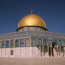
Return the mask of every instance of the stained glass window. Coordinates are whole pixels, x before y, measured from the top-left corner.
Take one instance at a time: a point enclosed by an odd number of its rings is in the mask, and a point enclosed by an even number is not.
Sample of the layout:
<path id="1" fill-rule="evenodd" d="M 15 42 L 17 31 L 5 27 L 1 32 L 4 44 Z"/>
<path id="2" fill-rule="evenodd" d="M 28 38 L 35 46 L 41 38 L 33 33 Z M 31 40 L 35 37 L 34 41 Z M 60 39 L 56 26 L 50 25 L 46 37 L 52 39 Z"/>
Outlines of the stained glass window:
<path id="1" fill-rule="evenodd" d="M 36 44 L 36 39 L 33 39 L 33 45 L 35 48 Z"/>
<path id="2" fill-rule="evenodd" d="M 34 29 L 37 30 L 37 28 Z"/>
<path id="3" fill-rule="evenodd" d="M 65 46 L 65 40 L 63 40 L 63 44 L 61 45 Z"/>
<path id="4" fill-rule="evenodd" d="M 17 38 L 15 41 L 15 47 L 18 47 L 19 45 L 19 40 Z"/>
<path id="5" fill-rule="evenodd" d="M 2 41 L 1 47 L 4 48 L 5 48 L 5 41 Z"/>
<path id="6" fill-rule="evenodd" d="M 7 39 L 6 43 L 6 47 L 9 47 L 9 41 Z"/>
<path id="7" fill-rule="evenodd" d="M 20 45 L 21 47 L 24 46 L 24 40 L 22 38 L 20 41 Z"/>
<path id="8" fill-rule="evenodd" d="M 28 30 L 30 30 L 29 26 L 27 29 Z"/>
<path id="9" fill-rule="evenodd" d="M 22 30 L 23 31 L 24 31 L 23 27 Z"/>
<path id="10" fill-rule="evenodd" d="M 10 42 L 10 47 L 14 47 L 14 41 L 12 39 Z"/>
<path id="11" fill-rule="evenodd" d="M 28 37 L 26 40 L 26 47 L 27 47 L 31 46 L 30 41 L 30 39 Z"/>

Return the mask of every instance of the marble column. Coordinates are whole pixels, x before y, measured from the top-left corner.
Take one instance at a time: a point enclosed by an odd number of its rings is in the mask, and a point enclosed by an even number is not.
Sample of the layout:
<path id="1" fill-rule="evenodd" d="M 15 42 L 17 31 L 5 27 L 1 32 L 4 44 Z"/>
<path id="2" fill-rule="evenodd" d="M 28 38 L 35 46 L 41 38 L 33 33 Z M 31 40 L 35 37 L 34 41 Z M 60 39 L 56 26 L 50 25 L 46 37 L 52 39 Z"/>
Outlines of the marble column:
<path id="1" fill-rule="evenodd" d="M 58 57 L 58 47 L 57 46 L 53 48 L 54 57 Z"/>
<path id="2" fill-rule="evenodd" d="M 61 47 L 58 47 L 58 57 L 61 57 Z"/>
<path id="3" fill-rule="evenodd" d="M 40 58 L 41 56 L 41 46 L 39 46 L 39 49 L 38 54 Z"/>
<path id="4" fill-rule="evenodd" d="M 61 56 L 61 46 L 60 48 L 60 58 Z"/>
<path id="5" fill-rule="evenodd" d="M 42 46 L 42 57 L 44 57 L 44 46 Z"/>
<path id="6" fill-rule="evenodd" d="M 65 46 L 64 48 L 64 58 L 65 56 Z"/>
<path id="7" fill-rule="evenodd" d="M 59 50 L 57 45 L 57 57 L 59 57 L 59 55 L 58 50 Z"/>
<path id="8" fill-rule="evenodd" d="M 61 49 L 61 57 L 63 57 L 64 50 L 62 46 Z"/>
<path id="9" fill-rule="evenodd" d="M 51 58 L 52 56 L 52 46 L 50 47 L 51 49 Z"/>

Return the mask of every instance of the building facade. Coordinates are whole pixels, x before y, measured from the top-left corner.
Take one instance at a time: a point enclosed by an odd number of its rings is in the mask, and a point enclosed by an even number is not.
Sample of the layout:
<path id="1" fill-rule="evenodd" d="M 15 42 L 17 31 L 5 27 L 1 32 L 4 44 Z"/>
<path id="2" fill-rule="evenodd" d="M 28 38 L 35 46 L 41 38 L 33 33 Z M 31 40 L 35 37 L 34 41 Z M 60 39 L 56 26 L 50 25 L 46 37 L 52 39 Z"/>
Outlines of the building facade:
<path id="1" fill-rule="evenodd" d="M 18 25 L 18 27 L 16 31 L 17 31 L 17 32 L 2 34 L 0 34 L 0 57 L 23 57 L 21 58 L 28 57 L 65 57 L 65 34 L 61 33 L 47 32 L 48 30 L 46 27 L 46 25 L 43 19 L 37 15 L 31 14 L 29 15 L 28 15 L 22 18 Z"/>

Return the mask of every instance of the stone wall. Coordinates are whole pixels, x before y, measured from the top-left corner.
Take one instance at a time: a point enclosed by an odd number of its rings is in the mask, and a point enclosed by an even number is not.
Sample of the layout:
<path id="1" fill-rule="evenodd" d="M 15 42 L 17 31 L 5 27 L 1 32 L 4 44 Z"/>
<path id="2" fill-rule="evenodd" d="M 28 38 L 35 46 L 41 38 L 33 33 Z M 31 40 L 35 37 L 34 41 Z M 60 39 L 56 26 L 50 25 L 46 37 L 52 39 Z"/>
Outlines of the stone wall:
<path id="1" fill-rule="evenodd" d="M 25 47 L 11 48 L 0 48 L 0 57 L 23 57 L 21 58 L 28 57 L 32 57 L 30 58 L 39 57 L 65 57 L 65 47 L 61 47 L 63 48 L 57 46 L 52 49 L 52 47 L 49 49 L 49 46 L 41 46 L 37 47 Z M 53 55 L 52 56 L 52 51 L 49 50 L 54 50 L 53 51 Z M 51 53 L 51 55 L 48 54 Z M 50 51 L 50 52 L 49 53 L 49 51 Z"/>
<path id="2" fill-rule="evenodd" d="M 20 47 L 16 48 L 0 48 L 0 57 L 38 57 L 38 48 L 36 47 Z M 12 52 L 11 53 L 11 51 L 12 51 Z M 11 54 L 12 54 L 12 55 L 11 56 Z"/>

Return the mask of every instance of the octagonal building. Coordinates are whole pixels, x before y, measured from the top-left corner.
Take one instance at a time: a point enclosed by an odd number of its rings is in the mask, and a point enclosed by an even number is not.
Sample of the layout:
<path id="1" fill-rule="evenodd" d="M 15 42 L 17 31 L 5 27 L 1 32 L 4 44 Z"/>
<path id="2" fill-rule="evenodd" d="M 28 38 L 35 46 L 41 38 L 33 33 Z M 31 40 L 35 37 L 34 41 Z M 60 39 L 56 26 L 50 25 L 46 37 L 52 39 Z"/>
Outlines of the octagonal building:
<path id="1" fill-rule="evenodd" d="M 48 30 L 47 26 L 46 28 L 46 23 L 44 21 L 40 16 L 34 14 L 31 14 L 27 15 L 21 19 L 19 23 L 18 22 L 18 27 L 16 31 L 17 31 L 17 32 L 2 34 L 0 34 L 0 57 L 20 57 L 22 58 L 29 57 L 33 58 L 31 57 L 65 57 L 65 34 L 61 33 L 47 32 Z"/>

